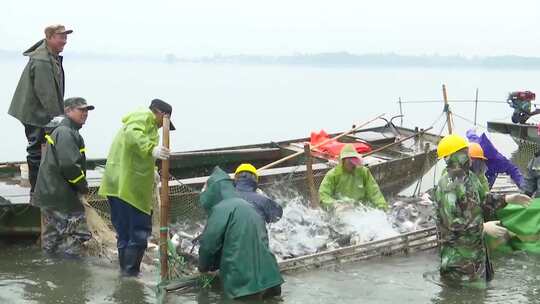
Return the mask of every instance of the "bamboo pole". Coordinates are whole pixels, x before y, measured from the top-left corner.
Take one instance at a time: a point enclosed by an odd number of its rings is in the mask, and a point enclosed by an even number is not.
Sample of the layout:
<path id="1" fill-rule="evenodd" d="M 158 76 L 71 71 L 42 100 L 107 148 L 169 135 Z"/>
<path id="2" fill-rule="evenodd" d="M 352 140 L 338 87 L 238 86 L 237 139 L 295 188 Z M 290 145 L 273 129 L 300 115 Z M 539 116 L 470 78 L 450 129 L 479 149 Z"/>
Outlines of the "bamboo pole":
<path id="1" fill-rule="evenodd" d="M 445 110 L 447 118 L 447 123 L 449 134 L 452 134 L 453 132 L 451 116 L 451 113 L 448 101 L 447 94 L 447 90 L 445 84 L 442 85 L 442 86 L 444 102 L 445 106 Z"/>
<path id="2" fill-rule="evenodd" d="M 477 87 L 476 92 L 475 100 L 474 117 L 474 126 L 478 125 L 477 124 L 477 115 L 478 99 L 479 91 Z"/>
<path id="3" fill-rule="evenodd" d="M 332 138 L 330 138 L 316 145 L 310 147 L 310 151 L 324 145 L 333 140 L 336 140 L 342 137 L 350 134 L 356 131 L 374 121 L 384 116 L 385 114 L 383 113 L 372 119 L 364 123 L 354 127 L 352 129 L 337 136 Z M 268 169 L 277 165 L 281 163 L 296 157 L 304 153 L 304 151 L 300 151 L 295 153 L 276 161 L 266 165 L 258 169 L 258 171 Z"/>
<path id="4" fill-rule="evenodd" d="M 161 195 L 160 218 L 160 243 L 159 250 L 160 248 L 161 277 L 161 281 L 168 280 L 168 244 L 169 204 L 169 188 L 168 184 L 169 176 L 169 159 L 161 161 Z M 164 147 L 169 148 L 169 140 L 170 120 L 168 115 L 164 115 L 163 120 L 163 135 L 162 142 Z"/>
<path id="5" fill-rule="evenodd" d="M 309 189 L 311 201 L 310 199 L 310 207 L 315 209 L 320 207 L 318 192 L 315 186 L 314 177 L 312 166 L 312 162 L 313 162 L 311 153 L 310 144 L 306 143 L 304 146 L 304 150 L 306 161 L 306 178 L 307 188 Z"/>
<path id="6" fill-rule="evenodd" d="M 400 125 L 402 128 L 403 124 L 403 114 L 402 105 L 402 101 L 401 97 L 399 97 L 399 101 L 397 102 L 399 102 L 400 116 L 401 116 L 400 119 Z"/>

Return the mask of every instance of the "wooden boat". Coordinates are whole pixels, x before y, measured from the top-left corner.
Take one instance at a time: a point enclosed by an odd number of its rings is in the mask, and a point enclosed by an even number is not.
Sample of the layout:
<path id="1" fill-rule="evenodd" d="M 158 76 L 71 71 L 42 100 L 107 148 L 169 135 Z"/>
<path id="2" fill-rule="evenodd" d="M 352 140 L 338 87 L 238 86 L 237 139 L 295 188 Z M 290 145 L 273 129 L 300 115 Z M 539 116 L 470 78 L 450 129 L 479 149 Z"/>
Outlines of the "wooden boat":
<path id="1" fill-rule="evenodd" d="M 239 164 L 248 162 L 260 167 L 304 149 L 304 143 L 309 142 L 309 137 L 291 140 L 261 144 L 172 153 L 170 164 L 170 172 L 173 179 L 169 182 L 171 199 L 171 221 L 178 221 L 200 215 L 201 211 L 198 207 L 198 192 L 206 181 L 208 175 L 215 166 L 219 166 L 228 172 L 232 172 Z M 341 138 L 339 142 L 354 143 L 360 142 L 369 144 L 374 151 L 383 147 L 387 148 L 365 157 L 364 162 L 370 169 L 385 196 L 390 197 L 412 185 L 437 163 L 436 146 L 441 137 L 427 132 L 420 133 L 418 128 L 410 129 L 387 124 L 377 127 L 362 129 Z M 0 170 L 0 235 L 27 234 L 35 234 L 39 232 L 39 211 L 29 205 L 28 188 L 22 186 L 18 170 L 21 163 L 3 164 Z M 274 168 L 260 172 L 260 188 L 267 189 L 285 183 L 282 188 L 307 195 L 305 179 L 306 174 L 305 157 L 301 156 L 289 160 Z M 91 189 L 90 203 L 107 218 L 108 205 L 104 199 L 95 195 L 106 159 L 88 160 L 89 169 L 88 178 Z M 337 164 L 336 159 L 316 150 L 313 155 L 315 182 L 317 188 L 325 173 Z M 411 138 L 389 147 L 387 146 L 407 136 Z"/>
<path id="2" fill-rule="evenodd" d="M 540 144 L 540 137 L 537 125 L 531 124 L 519 124 L 503 122 L 487 121 L 488 131 L 493 132 L 510 135 L 519 146 L 525 142 L 530 142 Z"/>

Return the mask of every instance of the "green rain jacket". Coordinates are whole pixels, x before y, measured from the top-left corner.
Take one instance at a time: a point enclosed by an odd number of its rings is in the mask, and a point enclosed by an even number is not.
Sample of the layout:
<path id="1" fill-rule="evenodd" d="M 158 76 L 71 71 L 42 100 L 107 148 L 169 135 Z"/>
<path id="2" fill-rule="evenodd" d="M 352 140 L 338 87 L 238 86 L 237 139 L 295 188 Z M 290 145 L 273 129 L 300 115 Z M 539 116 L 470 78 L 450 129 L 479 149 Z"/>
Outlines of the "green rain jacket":
<path id="1" fill-rule="evenodd" d="M 51 135 L 46 135 L 47 143 L 47 148 L 42 161 L 38 175 L 35 191 L 34 204 L 43 208 L 49 208 L 63 212 L 84 212 L 84 208 L 77 194 L 88 193 L 88 188 L 87 181 L 85 177 L 86 171 L 86 161 L 84 140 L 78 131 L 82 126 L 77 124 L 68 118 L 64 118 L 58 127 L 55 128 Z"/>
<path id="2" fill-rule="evenodd" d="M 255 294 L 275 286 L 280 285 L 284 282 L 280 274 L 279 268 L 275 257 L 270 250 L 265 224 L 262 218 L 251 205 L 236 194 L 232 181 L 224 171 L 216 166 L 207 183 L 207 188 L 200 196 L 200 202 L 202 206 L 208 213 L 208 220 L 204 231 L 201 237 L 199 253 L 199 271 L 203 272 L 219 270 L 225 294 L 230 298 L 235 298 Z"/>
<path id="3" fill-rule="evenodd" d="M 157 146 L 159 142 L 157 122 L 154 114 L 149 109 L 141 109 L 125 115 L 122 120 L 123 125 L 113 141 L 107 160 L 105 170 L 99 192 L 100 195 L 118 197 L 143 212 L 150 215 L 152 208 L 152 201 L 155 160 L 152 155 L 153 148 Z"/>
<path id="4" fill-rule="evenodd" d="M 44 126 L 54 117 L 63 114 L 64 110 L 63 103 L 64 88 L 63 71 L 59 71 L 59 66 L 55 63 L 55 59 L 46 46 L 46 40 L 40 40 L 26 51 L 22 54 L 29 57 L 29 61 L 24 69 L 11 102 L 8 114 L 16 118 L 23 123 L 40 127 Z M 60 63 L 62 61 L 62 57 L 58 55 Z"/>
<path id="5" fill-rule="evenodd" d="M 347 154 L 356 153 L 352 145 L 345 145 L 340 154 L 340 164 L 328 172 L 321 183 L 319 190 L 320 201 L 325 208 L 332 206 L 336 201 L 344 199 L 351 199 L 357 202 L 362 202 L 369 206 L 378 208 L 384 210 L 388 210 L 388 205 L 380 190 L 378 185 L 368 168 L 364 166 L 357 166 L 352 174 L 345 171 L 343 164 L 343 159 Z"/>
<path id="6" fill-rule="evenodd" d="M 435 194 L 435 200 L 437 208 L 437 226 L 440 237 L 441 247 L 440 254 L 441 260 L 440 271 L 443 276 L 457 282 L 472 282 L 489 279 L 486 266 L 489 266 L 486 255 L 486 249 L 483 236 L 483 222 L 496 219 L 496 211 L 506 206 L 503 195 L 496 195 L 487 192 L 475 173 L 470 171 L 468 177 L 463 181 L 452 181 L 446 172 L 442 175 L 437 186 Z"/>

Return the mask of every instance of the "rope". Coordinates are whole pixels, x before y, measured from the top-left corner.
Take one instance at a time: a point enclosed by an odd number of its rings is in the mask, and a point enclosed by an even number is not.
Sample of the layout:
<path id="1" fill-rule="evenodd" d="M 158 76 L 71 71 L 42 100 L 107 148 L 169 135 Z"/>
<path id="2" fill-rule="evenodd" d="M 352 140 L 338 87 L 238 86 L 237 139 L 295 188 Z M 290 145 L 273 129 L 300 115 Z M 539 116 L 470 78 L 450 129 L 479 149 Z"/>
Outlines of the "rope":
<path id="1" fill-rule="evenodd" d="M 473 121 L 466 118 L 458 114 L 454 113 L 453 113 L 455 116 L 473 125 L 474 125 L 474 122 Z M 487 130 L 487 127 L 479 124 L 475 125 L 477 126 L 486 130 Z"/>
<path id="2" fill-rule="evenodd" d="M 507 102 L 506 101 L 494 100 L 477 100 L 479 101 L 471 100 L 448 100 L 449 103 L 477 103 L 475 102 L 482 103 L 488 103 L 503 104 L 507 104 Z M 401 101 L 402 104 L 415 104 L 434 103 L 441 103 L 444 101 L 442 100 L 414 100 L 410 101 Z"/>

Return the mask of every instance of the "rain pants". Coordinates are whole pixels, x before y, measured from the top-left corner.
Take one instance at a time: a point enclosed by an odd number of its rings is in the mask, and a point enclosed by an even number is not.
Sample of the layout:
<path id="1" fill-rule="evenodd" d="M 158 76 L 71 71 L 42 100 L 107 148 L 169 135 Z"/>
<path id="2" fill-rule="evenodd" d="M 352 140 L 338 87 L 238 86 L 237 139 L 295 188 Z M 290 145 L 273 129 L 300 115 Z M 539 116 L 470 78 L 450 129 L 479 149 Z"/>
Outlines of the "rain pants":
<path id="1" fill-rule="evenodd" d="M 347 147 L 352 147 L 347 145 L 342 151 L 340 155 L 340 161 L 339 165 L 327 172 L 319 188 L 319 194 L 321 203 L 323 207 L 328 208 L 332 206 L 336 201 L 351 199 L 357 202 L 365 203 L 366 205 L 384 210 L 388 210 L 388 204 L 380 190 L 378 185 L 368 168 L 364 166 L 357 166 L 352 173 L 346 172 L 343 166 L 343 155 L 352 151 L 347 151 Z"/>
<path id="2" fill-rule="evenodd" d="M 280 274 L 276 259 L 270 250 L 264 221 L 251 205 L 236 194 L 232 181 L 224 171 L 216 167 L 207 182 L 207 189 L 200 194 L 200 203 L 208 214 L 208 220 L 200 241 L 199 258 L 199 271 L 204 272 L 218 270 L 226 296 L 230 298 L 237 298 L 262 292 L 270 288 L 280 285 L 284 282 Z"/>
<path id="3" fill-rule="evenodd" d="M 141 109 L 126 115 L 122 120 L 123 125 L 117 134 L 111 146 L 99 191 L 100 196 L 110 196 L 117 197 L 143 212 L 150 215 L 152 207 L 153 186 L 155 161 L 152 155 L 153 148 L 158 145 L 159 139 L 157 123 L 155 116 L 149 109 Z"/>

